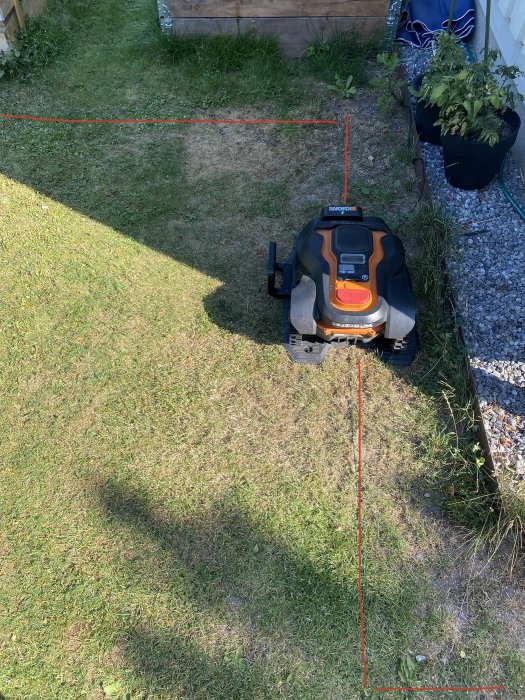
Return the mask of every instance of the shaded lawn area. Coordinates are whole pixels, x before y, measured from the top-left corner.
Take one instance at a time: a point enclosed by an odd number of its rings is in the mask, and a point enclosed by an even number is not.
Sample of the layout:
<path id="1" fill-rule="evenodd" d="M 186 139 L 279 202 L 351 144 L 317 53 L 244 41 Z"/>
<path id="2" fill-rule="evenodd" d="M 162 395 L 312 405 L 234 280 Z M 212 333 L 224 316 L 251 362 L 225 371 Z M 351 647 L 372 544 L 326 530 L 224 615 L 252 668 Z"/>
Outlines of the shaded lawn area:
<path id="1" fill-rule="evenodd" d="M 334 351 L 320 368 L 291 366 L 280 346 L 280 307 L 265 295 L 266 249 L 272 238 L 287 252 L 300 226 L 324 204 L 341 201 L 343 136 L 341 128 L 81 126 L 3 122 L 0 134 L 0 176 L 2 284 L 0 359 L 2 554 L 0 691 L 9 700 L 123 697 L 156 699 L 361 698 L 381 695 L 363 691 L 356 582 L 355 363 L 361 357 L 365 380 L 365 606 L 370 683 L 398 685 L 398 659 L 411 652 L 429 656 L 414 681 L 426 684 L 509 684 L 508 697 L 520 697 L 524 669 L 515 645 L 479 590 L 468 591 L 469 623 L 457 623 L 466 590 L 463 579 L 445 585 L 459 546 L 449 525 L 429 510 L 416 489 L 441 467 L 435 437 L 443 428 L 437 403 L 413 384 L 423 365 L 397 375 L 368 354 Z M 363 90 L 359 103 L 336 101 L 300 67 L 249 59 L 234 71 L 204 70 L 193 61 L 172 65 L 158 52 L 153 3 L 137 0 L 124 6 L 115 2 L 62 5 L 83 27 L 62 58 L 30 84 L 4 83 L 0 87 L 3 111 L 67 117 L 335 117 L 343 123 L 346 108 L 352 113 L 351 183 L 361 202 L 398 223 L 418 198 L 409 163 L 396 164 L 405 127 L 398 114 L 388 125 L 379 120 L 370 91 Z"/>

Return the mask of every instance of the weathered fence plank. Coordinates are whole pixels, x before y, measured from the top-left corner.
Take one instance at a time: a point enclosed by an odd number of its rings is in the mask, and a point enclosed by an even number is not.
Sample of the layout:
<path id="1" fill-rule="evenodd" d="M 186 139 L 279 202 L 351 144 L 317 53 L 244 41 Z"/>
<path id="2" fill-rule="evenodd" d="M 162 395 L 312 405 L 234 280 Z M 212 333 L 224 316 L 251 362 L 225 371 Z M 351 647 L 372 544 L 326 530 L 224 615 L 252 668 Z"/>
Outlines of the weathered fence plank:
<path id="1" fill-rule="evenodd" d="M 184 17 L 220 18 L 285 17 L 386 17 L 388 10 L 389 0 L 383 0 L 171 0 L 171 14 L 173 18 Z"/>
<path id="2" fill-rule="evenodd" d="M 277 37 L 284 54 L 299 57 L 315 38 L 329 36 L 336 31 L 354 31 L 367 34 L 378 33 L 386 28 L 390 0 L 158 0 L 161 25 L 167 33 L 182 34 L 207 34 L 212 35 L 224 33 L 233 34 L 254 30 L 258 35 L 273 35 Z"/>

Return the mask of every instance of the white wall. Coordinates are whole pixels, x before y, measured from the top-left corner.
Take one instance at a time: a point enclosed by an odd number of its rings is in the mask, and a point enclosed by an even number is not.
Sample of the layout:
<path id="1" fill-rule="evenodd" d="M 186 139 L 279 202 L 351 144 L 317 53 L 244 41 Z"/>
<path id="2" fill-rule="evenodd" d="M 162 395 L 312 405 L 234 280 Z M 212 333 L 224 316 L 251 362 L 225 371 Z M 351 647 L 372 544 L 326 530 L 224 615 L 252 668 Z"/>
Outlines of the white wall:
<path id="1" fill-rule="evenodd" d="M 491 45 L 501 51 L 503 59 L 507 65 L 516 65 L 525 71 L 525 0 L 492 0 L 491 9 Z M 474 48 L 479 56 L 484 45 L 486 9 L 486 0 L 476 0 L 477 7 L 476 24 L 476 29 L 473 41 Z M 522 124 L 516 144 L 513 150 L 513 154 L 522 171 L 522 175 L 525 174 L 525 103 L 520 103 L 517 108 Z M 516 86 L 521 94 L 525 96 L 525 77 L 519 79 Z"/>
<path id="2" fill-rule="evenodd" d="M 4 32 L 4 26 L 2 22 L 0 22 L 0 52 L 6 52 L 9 50 L 9 46 Z"/>
<path id="3" fill-rule="evenodd" d="M 9 50 L 9 46 L 5 34 L 5 28 L 3 12 L 0 6 L 0 52 L 5 52 Z"/>

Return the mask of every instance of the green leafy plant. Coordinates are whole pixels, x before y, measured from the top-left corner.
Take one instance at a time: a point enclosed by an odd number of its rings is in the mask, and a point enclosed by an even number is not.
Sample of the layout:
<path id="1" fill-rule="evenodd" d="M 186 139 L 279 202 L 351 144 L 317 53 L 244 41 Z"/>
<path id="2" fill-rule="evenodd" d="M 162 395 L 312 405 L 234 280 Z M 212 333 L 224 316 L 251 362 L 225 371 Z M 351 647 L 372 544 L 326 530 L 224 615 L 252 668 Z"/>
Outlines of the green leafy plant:
<path id="1" fill-rule="evenodd" d="M 307 47 L 304 53 L 307 57 L 313 57 L 322 55 L 328 53 L 330 49 L 329 41 L 325 38 L 326 39 L 321 39 L 317 42 Z"/>
<path id="2" fill-rule="evenodd" d="M 514 109 L 516 98 L 521 96 L 516 92 L 512 81 L 523 74 L 516 66 L 505 66 L 499 62 L 501 55 L 499 51 L 487 49 L 482 62 L 468 63 L 466 56 L 453 35 L 445 32 L 438 39 L 436 52 L 432 59 L 419 91 L 411 90 L 425 105 L 439 108 L 439 118 L 434 124 L 440 126 L 442 133 L 456 135 L 462 138 L 485 142 L 493 146 L 503 137 L 506 124 L 499 116 L 509 108 Z"/>
<path id="3" fill-rule="evenodd" d="M 400 65 L 400 59 L 398 53 L 394 51 L 390 53 L 384 52 L 377 55 L 376 59 L 379 66 L 379 74 L 371 81 L 372 85 L 377 91 L 376 103 L 379 110 L 383 115 L 387 116 L 391 115 L 396 105 L 402 103 L 402 89 L 404 82 L 399 75 L 398 69 Z"/>
<path id="4" fill-rule="evenodd" d="M 412 686 L 417 672 L 417 664 L 413 658 L 409 655 L 404 655 L 400 660 L 398 666 L 398 674 L 401 681 L 405 686 Z"/>
<path id="5" fill-rule="evenodd" d="M 345 79 L 338 75 L 336 75 L 335 80 L 335 84 L 327 86 L 330 90 L 341 96 L 349 99 L 355 96 L 357 92 L 357 88 L 354 84 L 354 79 L 353 75 L 350 75 Z"/>
<path id="6" fill-rule="evenodd" d="M 483 62 L 467 64 L 459 71 L 429 81 L 424 91 L 430 105 L 439 107 L 440 115 L 436 123 L 440 126 L 443 134 L 449 133 L 467 139 L 486 142 L 493 146 L 502 138 L 506 124 L 499 116 L 509 108 L 514 109 L 515 105 L 516 95 L 512 81 L 523 73 L 516 67 L 497 64 L 501 54 L 496 50 L 489 50 L 488 55 Z"/>
<path id="7" fill-rule="evenodd" d="M 247 669 L 249 664 L 245 654 L 245 650 L 243 646 L 238 646 L 234 651 L 228 652 L 224 655 L 224 661 L 227 666 L 233 667 L 239 670 L 243 671 Z"/>
<path id="8" fill-rule="evenodd" d="M 101 686 L 104 696 L 110 698 L 122 697 L 123 693 L 123 688 L 122 684 L 119 680 L 111 679 L 111 680 L 101 683 Z"/>
<path id="9" fill-rule="evenodd" d="M 410 90 L 418 99 L 426 104 L 431 104 L 430 96 L 434 87 L 460 71 L 467 65 L 467 60 L 466 55 L 454 35 L 444 31 L 437 40 L 435 53 L 430 61 L 429 67 L 422 82 L 421 89 L 417 91 L 410 87 Z"/>
<path id="10" fill-rule="evenodd" d="M 288 672 L 284 672 L 284 681 L 281 685 L 285 685 L 291 687 L 291 688 L 299 686 L 302 678 L 308 670 L 308 663 L 304 660 L 298 663 L 296 668 Z"/>
<path id="11" fill-rule="evenodd" d="M 450 80 L 452 76 L 458 73 L 467 66 L 467 58 L 456 37 L 452 33 L 444 32 L 439 37 L 436 42 L 436 50 L 430 61 L 428 69 L 425 74 L 419 90 L 409 87 L 409 91 L 421 102 L 427 106 L 434 106 L 435 91 L 438 86 L 445 84 Z"/>
<path id="12" fill-rule="evenodd" d="M 7 79 L 18 78 L 24 80 L 30 78 L 36 70 L 46 65 L 57 56 L 61 49 L 65 39 L 65 31 L 46 17 L 27 18 L 25 28 L 17 33 L 15 47 L 9 52 L 0 52 L 0 79 Z"/>

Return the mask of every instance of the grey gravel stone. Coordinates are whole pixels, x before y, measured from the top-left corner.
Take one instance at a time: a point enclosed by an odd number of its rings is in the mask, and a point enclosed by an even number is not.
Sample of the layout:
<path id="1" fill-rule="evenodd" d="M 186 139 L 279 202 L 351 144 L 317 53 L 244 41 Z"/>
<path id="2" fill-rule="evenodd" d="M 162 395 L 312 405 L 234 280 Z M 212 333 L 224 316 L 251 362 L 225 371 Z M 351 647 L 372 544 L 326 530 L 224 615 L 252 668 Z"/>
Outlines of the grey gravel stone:
<path id="1" fill-rule="evenodd" d="M 505 197 L 496 179 L 482 191 L 469 192 L 454 188 L 445 180 L 441 147 L 422 143 L 421 148 L 430 189 L 437 205 L 443 207 L 452 219 L 460 225 L 447 266 L 452 283 L 469 356 L 473 377 L 494 462 L 498 470 L 504 470 L 519 479 L 525 479 L 525 224 Z M 406 46 L 400 49 L 408 81 L 426 70 L 433 49 L 420 49 Z M 525 186 L 514 160 L 508 156 L 504 172 L 505 184 L 515 199 L 525 208 Z"/>

